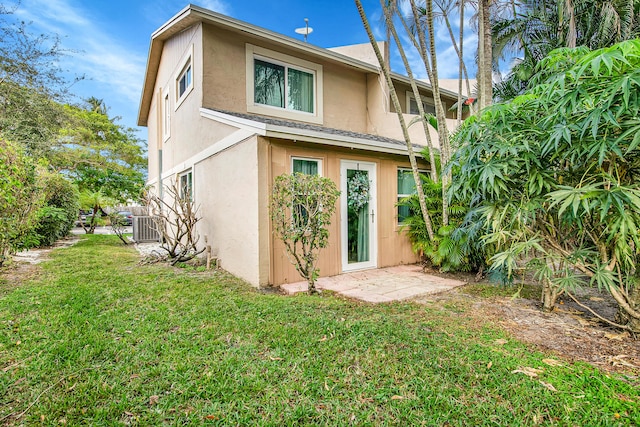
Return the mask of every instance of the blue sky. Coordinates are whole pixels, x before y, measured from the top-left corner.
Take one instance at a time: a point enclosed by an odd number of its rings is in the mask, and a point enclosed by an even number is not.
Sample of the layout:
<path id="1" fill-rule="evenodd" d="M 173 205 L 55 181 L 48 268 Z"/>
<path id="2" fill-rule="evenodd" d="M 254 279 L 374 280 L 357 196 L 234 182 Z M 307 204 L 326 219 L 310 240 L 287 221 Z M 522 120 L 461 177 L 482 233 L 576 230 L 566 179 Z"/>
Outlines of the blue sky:
<path id="1" fill-rule="evenodd" d="M 182 0 L 22 0 L 15 13 L 15 18 L 32 23 L 33 32 L 54 33 L 60 36 L 63 48 L 70 50 L 69 55 L 62 60 L 61 67 L 74 75 L 85 75 L 86 79 L 75 84 L 70 90 L 78 97 L 75 102 L 91 96 L 105 100 L 111 116 L 120 116 L 122 124 L 135 127 L 151 33 L 188 4 Z M 354 3 L 350 0 L 280 0 L 273 2 L 254 0 L 198 0 L 195 4 L 292 37 L 303 38 L 294 32 L 295 28 L 304 26 L 304 18 L 309 18 L 309 24 L 314 30 L 308 42 L 321 47 L 329 47 L 369 42 Z M 449 36 L 443 26 L 437 34 L 439 49 L 440 78 L 457 78 L 457 58 L 449 40 Z M 379 0 L 363 0 L 363 5 L 378 39 L 384 39 Z M 477 37 L 466 24 L 465 55 L 468 69 L 472 72 Z M 413 71 L 420 77 L 426 77 L 419 66 L 417 55 L 412 55 Z M 394 70 L 404 73 L 399 60 L 392 57 Z M 140 127 L 139 138 L 146 139 L 146 129 Z M 2 2 L 8 7 L 16 0 Z"/>

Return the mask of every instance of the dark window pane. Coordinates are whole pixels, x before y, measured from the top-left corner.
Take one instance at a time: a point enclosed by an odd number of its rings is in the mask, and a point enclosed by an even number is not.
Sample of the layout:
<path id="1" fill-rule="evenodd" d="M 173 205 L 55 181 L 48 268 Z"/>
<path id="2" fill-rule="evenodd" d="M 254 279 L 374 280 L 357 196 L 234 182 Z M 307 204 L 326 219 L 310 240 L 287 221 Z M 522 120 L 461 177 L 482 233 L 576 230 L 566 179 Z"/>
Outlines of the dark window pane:
<path id="1" fill-rule="evenodd" d="M 254 102 L 260 104 L 273 106 L 283 108 L 285 107 L 285 74 L 284 67 L 279 65 L 273 64 L 256 59 L 254 61 Z"/>
<path id="2" fill-rule="evenodd" d="M 318 175 L 318 162 L 314 160 L 294 159 L 293 162 L 293 173 L 297 172 L 310 175 Z"/>

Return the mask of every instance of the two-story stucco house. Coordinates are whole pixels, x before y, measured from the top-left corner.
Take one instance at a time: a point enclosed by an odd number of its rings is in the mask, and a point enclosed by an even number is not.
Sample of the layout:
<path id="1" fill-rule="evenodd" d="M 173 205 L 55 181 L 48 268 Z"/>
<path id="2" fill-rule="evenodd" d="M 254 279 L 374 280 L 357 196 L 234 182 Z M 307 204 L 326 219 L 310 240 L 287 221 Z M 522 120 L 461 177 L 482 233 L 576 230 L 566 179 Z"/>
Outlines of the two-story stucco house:
<path id="1" fill-rule="evenodd" d="M 323 277 L 355 270 L 398 265 L 418 261 L 407 238 L 399 229 L 403 214 L 396 205 L 399 198 L 414 191 L 402 132 L 369 44 L 325 49 L 194 6 L 187 6 L 152 35 L 138 122 L 148 128 L 149 185 L 159 188 L 176 180 L 191 193 L 202 217 L 198 231 L 206 237 L 223 268 L 257 286 L 276 285 L 299 281 L 300 277 L 288 260 L 282 244 L 272 233 L 268 207 L 272 184 L 276 176 L 294 171 L 319 174 L 333 180 L 343 193 L 330 229 L 330 243 L 322 252 L 318 266 Z M 369 202 L 357 213 L 347 208 L 347 185 L 355 175 L 366 177 L 370 181 Z M 409 121 L 416 107 L 408 79 L 395 74 L 395 85 Z M 420 82 L 425 108 L 432 109 L 430 85 Z M 424 143 L 423 128 L 418 124 L 411 129 L 414 143 Z M 445 91 L 446 104 L 453 105 L 456 94 Z M 430 167 L 424 160 L 420 166 L 426 170 Z"/>

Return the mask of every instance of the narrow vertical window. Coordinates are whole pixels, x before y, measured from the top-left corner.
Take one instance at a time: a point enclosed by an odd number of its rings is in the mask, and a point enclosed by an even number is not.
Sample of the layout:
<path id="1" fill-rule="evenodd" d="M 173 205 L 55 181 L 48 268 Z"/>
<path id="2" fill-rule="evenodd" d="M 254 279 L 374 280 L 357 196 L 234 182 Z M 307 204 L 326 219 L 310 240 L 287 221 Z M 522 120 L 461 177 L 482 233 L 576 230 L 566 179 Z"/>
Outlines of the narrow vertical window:
<path id="1" fill-rule="evenodd" d="M 193 185 L 192 170 L 184 173 L 179 176 L 179 183 L 180 197 L 184 200 L 186 199 L 193 200 Z"/>
<path id="2" fill-rule="evenodd" d="M 292 173 L 299 173 L 307 175 L 321 175 L 321 167 L 322 161 L 319 159 L 300 158 L 292 157 Z M 295 203 L 292 207 L 293 214 L 295 223 L 301 227 L 308 222 L 308 213 L 302 203 Z M 307 195 L 299 194 L 296 196 L 301 200 L 305 199 Z"/>
<path id="3" fill-rule="evenodd" d="M 191 61 L 189 60 L 179 75 L 177 79 L 177 99 L 180 100 L 185 96 L 192 87 L 192 68 Z"/>
<path id="4" fill-rule="evenodd" d="M 412 195 L 417 194 L 416 186 L 412 171 L 411 169 L 399 168 L 397 171 L 397 201 L 398 203 L 403 199 Z M 408 216 L 415 214 L 411 210 L 410 206 L 404 205 L 397 205 L 397 212 L 398 224 L 403 224 Z M 427 171 L 420 170 L 420 175 L 426 175 Z"/>

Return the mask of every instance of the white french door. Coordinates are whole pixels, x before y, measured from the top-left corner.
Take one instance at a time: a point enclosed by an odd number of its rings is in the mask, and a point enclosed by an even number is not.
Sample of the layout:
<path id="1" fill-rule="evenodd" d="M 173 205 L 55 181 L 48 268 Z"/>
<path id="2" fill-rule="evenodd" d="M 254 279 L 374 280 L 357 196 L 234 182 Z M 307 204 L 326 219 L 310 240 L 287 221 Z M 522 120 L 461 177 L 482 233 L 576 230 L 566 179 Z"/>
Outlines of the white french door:
<path id="1" fill-rule="evenodd" d="M 341 192 L 341 237 L 342 271 L 350 271 L 377 267 L 377 226 L 376 167 L 375 163 L 345 160 L 341 160 L 340 186 Z"/>

